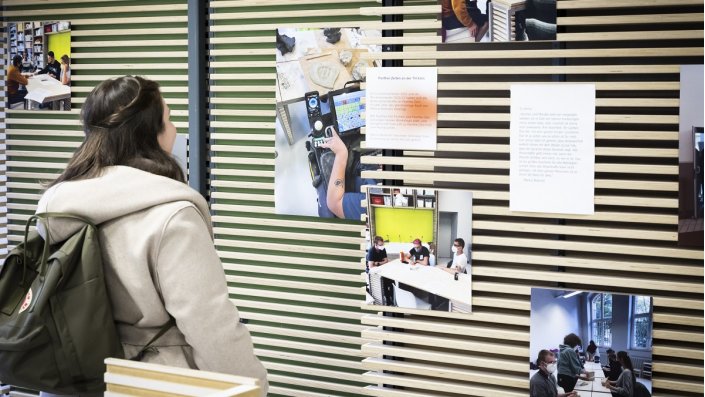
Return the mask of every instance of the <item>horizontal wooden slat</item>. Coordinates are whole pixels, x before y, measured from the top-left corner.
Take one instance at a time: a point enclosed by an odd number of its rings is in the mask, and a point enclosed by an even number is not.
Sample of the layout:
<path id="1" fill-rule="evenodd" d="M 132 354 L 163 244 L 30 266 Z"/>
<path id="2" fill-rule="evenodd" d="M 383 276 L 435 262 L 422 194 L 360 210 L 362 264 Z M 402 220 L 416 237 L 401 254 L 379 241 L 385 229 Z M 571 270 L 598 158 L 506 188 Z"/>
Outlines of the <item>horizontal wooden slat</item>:
<path id="1" fill-rule="evenodd" d="M 467 336 L 486 337 L 490 336 L 496 339 L 503 339 L 517 341 L 528 341 L 528 334 L 519 331 L 501 330 L 491 326 L 469 325 L 454 323 L 441 323 L 432 319 L 423 320 L 397 319 L 368 315 L 362 317 L 362 323 L 366 325 L 383 326 L 400 328 L 454 335 L 462 334 Z"/>
<path id="2" fill-rule="evenodd" d="M 438 392 L 444 392 L 457 393 L 461 395 L 469 395 L 487 397 L 516 397 L 523 396 L 526 394 L 516 391 L 510 391 L 506 388 L 492 388 L 485 386 L 478 386 L 466 383 L 431 380 L 423 378 L 368 372 L 363 376 L 371 383 L 375 383 L 414 388 L 426 389 Z"/>
<path id="3" fill-rule="evenodd" d="M 528 356 L 529 352 L 528 347 L 525 348 L 511 345 L 501 342 L 477 341 L 473 341 L 469 339 L 459 339 L 455 336 L 449 337 L 445 337 L 437 335 L 421 335 L 413 333 L 388 331 L 380 328 L 373 328 L 362 331 L 362 336 L 369 339 L 426 346 L 430 348 L 441 346 L 453 346 L 457 351 L 480 352 L 492 351 L 499 355 L 510 356 Z"/>
<path id="4" fill-rule="evenodd" d="M 118 6 L 108 7 L 104 6 L 96 7 L 66 8 L 60 9 L 60 12 L 66 15 L 77 15 L 101 12 L 106 14 L 113 13 L 143 12 L 158 11 L 164 11 L 164 5 L 141 5 L 139 6 Z M 4 10 L 4 17 L 35 17 L 46 15 L 56 15 L 57 10 L 53 9 L 33 9 L 31 10 Z M 174 11 L 184 11 L 188 8 L 186 4 L 169 4 L 169 10 Z"/>
<path id="5" fill-rule="evenodd" d="M 590 49 L 530 50 L 514 50 L 510 51 L 502 50 L 470 51 L 448 51 L 444 52 L 430 51 L 376 52 L 363 53 L 360 58 L 367 59 L 396 59 L 411 60 L 415 59 L 424 60 L 438 59 L 447 60 L 455 59 L 459 60 L 472 59 L 531 59 L 564 58 L 629 57 L 662 57 L 685 56 L 703 56 L 703 48 L 684 47 L 678 48 L 624 48 Z"/>
<path id="6" fill-rule="evenodd" d="M 703 22 L 703 13 L 665 13 L 659 15 L 658 19 L 655 19 L 653 14 L 633 15 L 607 15 L 593 16 L 571 17 L 558 17 L 557 24 L 561 26 L 574 26 L 613 25 L 639 24 L 668 23 Z"/>
<path id="7" fill-rule="evenodd" d="M 655 0 L 563 0 L 557 2 L 557 9 L 561 10 L 574 9 L 593 9 L 616 8 L 645 7 L 685 6 L 688 5 L 702 5 L 702 0 L 675 0 L 664 3 L 663 1 Z"/>

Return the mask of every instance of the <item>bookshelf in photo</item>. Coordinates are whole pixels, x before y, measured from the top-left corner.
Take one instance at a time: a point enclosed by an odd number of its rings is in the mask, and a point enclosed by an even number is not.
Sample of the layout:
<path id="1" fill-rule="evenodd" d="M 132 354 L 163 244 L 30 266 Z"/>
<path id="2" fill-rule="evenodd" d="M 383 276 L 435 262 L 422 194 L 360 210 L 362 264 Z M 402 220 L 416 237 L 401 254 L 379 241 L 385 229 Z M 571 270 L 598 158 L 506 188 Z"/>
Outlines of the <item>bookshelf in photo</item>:
<path id="1" fill-rule="evenodd" d="M 29 72 L 33 71 L 37 68 L 43 68 L 44 62 L 44 36 L 41 22 L 19 22 L 9 24 L 9 47 L 10 60 L 17 55 L 23 55 L 26 53 L 26 61 L 22 63 L 22 72 Z"/>
<path id="2" fill-rule="evenodd" d="M 16 55 L 22 55 L 26 52 L 28 61 L 23 64 L 22 72 L 30 72 L 39 69 L 44 68 L 46 60 L 45 55 L 47 51 L 47 36 L 70 31 L 70 23 L 66 21 L 58 22 L 23 22 L 11 23 L 8 25 L 9 39 L 9 48 L 10 60 Z"/>

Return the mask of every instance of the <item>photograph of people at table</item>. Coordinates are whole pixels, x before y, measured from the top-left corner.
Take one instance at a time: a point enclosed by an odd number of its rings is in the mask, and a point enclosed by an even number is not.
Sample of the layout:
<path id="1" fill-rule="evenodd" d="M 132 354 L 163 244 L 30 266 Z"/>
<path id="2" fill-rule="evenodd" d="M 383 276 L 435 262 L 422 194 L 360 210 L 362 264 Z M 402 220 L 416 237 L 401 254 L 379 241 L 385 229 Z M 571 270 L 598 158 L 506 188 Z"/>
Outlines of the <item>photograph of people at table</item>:
<path id="1" fill-rule="evenodd" d="M 70 66 L 71 54 L 71 24 L 67 21 L 52 22 L 14 22 L 8 24 L 9 67 L 6 74 L 6 80 L 8 103 L 8 108 L 14 110 L 71 110 L 71 70 Z"/>
<path id="2" fill-rule="evenodd" d="M 519 41 L 555 40 L 557 31 L 557 13 L 556 0 L 440 0 L 442 11 L 442 42 L 451 43 L 498 42 Z"/>
<path id="3" fill-rule="evenodd" d="M 530 363 L 530 396 L 535 397 L 551 396 L 618 397 L 650 396 L 651 390 L 653 302 L 653 298 L 648 296 L 567 290 L 532 288 L 531 296 Z"/>
<path id="4" fill-rule="evenodd" d="M 364 150 L 361 146 L 362 138 L 361 128 L 365 126 L 365 92 L 362 88 L 368 67 L 381 66 L 380 62 L 366 55 L 373 52 L 381 52 L 381 45 L 365 44 L 382 36 L 380 31 L 354 28 L 298 29 L 294 28 L 276 29 L 277 115 L 275 123 L 275 213 L 283 215 L 297 215 L 360 221 L 366 209 L 362 204 L 365 196 L 361 191 L 363 185 L 373 185 L 378 182 L 373 179 L 363 179 L 360 174 L 365 170 L 380 170 L 379 164 L 362 164 L 360 156 L 381 154 L 381 151 Z"/>
<path id="5" fill-rule="evenodd" d="M 374 236 L 366 255 L 366 275 L 368 279 L 368 303 L 408 309 L 435 310 L 463 313 L 471 312 L 472 298 L 470 241 L 472 237 L 472 191 L 384 186 L 368 186 L 367 191 L 368 216 L 370 236 Z"/>

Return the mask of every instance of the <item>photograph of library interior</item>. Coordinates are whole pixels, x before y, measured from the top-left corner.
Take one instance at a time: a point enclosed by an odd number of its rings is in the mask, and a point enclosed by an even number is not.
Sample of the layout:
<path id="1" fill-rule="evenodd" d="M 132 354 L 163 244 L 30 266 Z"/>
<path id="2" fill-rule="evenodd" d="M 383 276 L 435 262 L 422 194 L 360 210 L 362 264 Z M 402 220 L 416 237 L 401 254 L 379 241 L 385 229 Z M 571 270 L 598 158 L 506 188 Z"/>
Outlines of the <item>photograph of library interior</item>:
<path id="1" fill-rule="evenodd" d="M 368 282 L 368 303 L 405 308 L 469 313 L 471 309 L 471 253 L 470 244 L 472 236 L 472 191 L 376 186 L 367 189 L 370 241 L 366 257 L 366 267 Z"/>
<path id="2" fill-rule="evenodd" d="M 609 397 L 615 395 L 643 396 L 642 390 L 652 391 L 653 307 L 653 298 L 648 296 L 551 289 L 531 288 L 530 369 L 530 395 L 540 397 L 545 386 L 555 390 L 557 384 L 559 395 L 590 397 Z"/>
<path id="3" fill-rule="evenodd" d="M 8 24 L 9 56 L 6 63 L 8 67 L 6 74 L 7 108 L 15 110 L 71 110 L 71 26 L 69 21 L 56 21 L 52 22 L 20 22 Z"/>

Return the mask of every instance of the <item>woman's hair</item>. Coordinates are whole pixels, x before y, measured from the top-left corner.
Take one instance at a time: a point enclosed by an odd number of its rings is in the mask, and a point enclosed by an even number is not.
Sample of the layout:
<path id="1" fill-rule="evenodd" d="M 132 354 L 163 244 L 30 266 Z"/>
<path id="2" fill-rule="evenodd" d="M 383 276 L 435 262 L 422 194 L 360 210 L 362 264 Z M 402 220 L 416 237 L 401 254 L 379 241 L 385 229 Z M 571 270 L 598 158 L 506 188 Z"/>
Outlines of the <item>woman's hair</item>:
<path id="1" fill-rule="evenodd" d="M 64 55 L 60 58 L 61 60 L 62 61 L 68 65 L 70 65 L 70 59 L 66 54 Z"/>
<path id="2" fill-rule="evenodd" d="M 586 350 L 591 354 L 593 354 L 597 351 L 597 347 L 594 341 L 592 340 L 591 340 Z"/>
<path id="3" fill-rule="evenodd" d="M 23 59 L 21 55 L 18 54 L 14 56 L 12 60 L 12 65 L 16 67 L 20 67 Z"/>
<path id="4" fill-rule="evenodd" d="M 619 351 L 617 354 L 617 358 L 620 362 L 621 361 L 623 369 L 629 369 L 633 374 L 633 365 L 631 359 L 626 351 Z"/>
<path id="5" fill-rule="evenodd" d="M 105 80 L 92 90 L 81 109 L 81 117 L 86 137 L 69 162 L 65 170 L 50 186 L 66 181 L 95 178 L 99 176 L 105 167 L 120 165 L 128 166 L 183 182 L 185 178 L 182 170 L 174 158 L 160 147 L 157 136 L 164 131 L 163 113 L 164 107 L 158 83 L 141 77 L 126 76 Z"/>
<path id="6" fill-rule="evenodd" d="M 581 340 L 576 334 L 572 333 L 567 335 L 564 338 L 564 344 L 569 346 L 573 348 L 576 346 L 581 345 Z"/>

